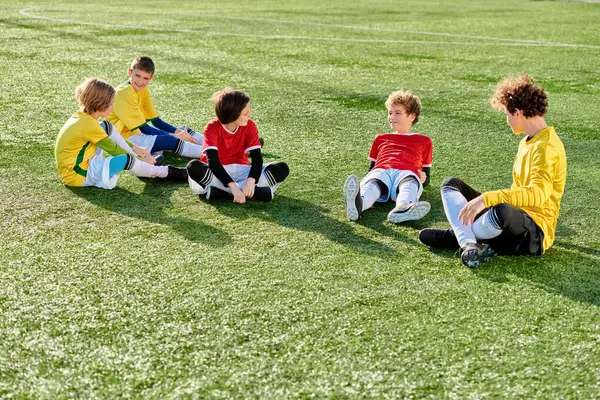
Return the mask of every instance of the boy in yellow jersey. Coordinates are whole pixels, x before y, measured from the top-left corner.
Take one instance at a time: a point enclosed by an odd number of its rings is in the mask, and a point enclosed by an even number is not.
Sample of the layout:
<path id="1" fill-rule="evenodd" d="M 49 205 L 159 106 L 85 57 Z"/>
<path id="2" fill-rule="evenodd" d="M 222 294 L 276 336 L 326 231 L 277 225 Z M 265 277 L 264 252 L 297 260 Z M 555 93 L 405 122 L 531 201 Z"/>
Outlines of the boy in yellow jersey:
<path id="1" fill-rule="evenodd" d="M 77 88 L 75 93 L 81 109 L 73 115 L 64 125 L 57 136 L 55 147 L 55 157 L 60 177 L 65 185 L 74 187 L 95 186 L 101 188 L 110 189 L 115 188 L 120 171 L 127 169 L 133 174 L 140 177 L 161 177 L 173 180 L 187 180 L 187 172 L 184 168 L 154 166 L 154 159 L 146 148 L 140 147 L 122 138 L 118 132 L 109 122 L 105 121 L 98 123 L 98 118 L 105 117 L 112 111 L 115 91 L 109 84 L 99 79 L 93 78 L 87 80 Z M 104 158 L 103 151 L 111 155 Z"/>
<path id="2" fill-rule="evenodd" d="M 457 178 L 447 179 L 442 185 L 441 194 L 445 212 L 452 230 L 426 229 L 420 232 L 419 239 L 430 247 L 461 248 L 461 260 L 468 267 L 473 268 L 489 260 L 493 254 L 541 255 L 553 244 L 562 195 L 565 187 L 567 166 L 564 146 L 552 126 L 548 126 L 544 118 L 547 108 L 547 93 L 525 74 L 510 78 L 499 83 L 491 102 L 496 110 L 503 111 L 514 134 L 526 134 L 520 143 L 513 167 L 513 182 L 511 188 L 480 193 Z"/>
<path id="3" fill-rule="evenodd" d="M 155 69 L 154 63 L 150 57 L 144 56 L 138 56 L 133 61 L 128 71 L 128 80 L 117 87 L 114 108 L 107 118 L 118 130 L 122 136 L 139 146 L 148 148 L 154 154 L 161 154 L 165 150 L 173 152 L 181 156 L 191 158 L 200 158 L 202 151 L 203 136 L 185 127 L 177 128 L 162 120 L 154 107 L 147 87 L 152 79 Z"/>

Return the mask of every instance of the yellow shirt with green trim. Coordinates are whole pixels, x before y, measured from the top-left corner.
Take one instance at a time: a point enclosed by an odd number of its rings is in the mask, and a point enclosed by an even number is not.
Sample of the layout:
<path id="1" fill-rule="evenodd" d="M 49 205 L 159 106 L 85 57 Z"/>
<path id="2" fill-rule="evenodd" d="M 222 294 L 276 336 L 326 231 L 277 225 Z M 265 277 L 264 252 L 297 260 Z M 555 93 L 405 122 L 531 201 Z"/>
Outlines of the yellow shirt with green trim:
<path id="1" fill-rule="evenodd" d="M 64 124 L 59 133 L 55 145 L 55 158 L 57 165 L 59 174 L 63 183 L 69 186 L 82 186 L 85 180 L 90 160 L 96 152 L 98 142 L 108 137 L 106 133 L 95 118 L 88 114 L 82 111 L 78 111 L 70 117 L 68 121 Z"/>
<path id="2" fill-rule="evenodd" d="M 153 105 L 149 92 L 147 88 L 138 91 L 134 89 L 130 82 L 128 81 L 117 86 L 113 110 L 107 118 L 117 129 L 123 138 L 128 138 L 133 135 L 140 133 L 139 128 L 154 119 L 159 117 Z"/>
<path id="3" fill-rule="evenodd" d="M 487 208 L 502 203 L 506 203 L 519 208 L 526 212 L 542 230 L 544 234 L 543 250 L 550 248 L 554 241 L 561 200 L 566 182 L 567 164 L 564 146 L 554 129 L 550 126 L 541 131 L 530 139 L 526 137 L 520 142 L 518 151 L 513 168 L 513 183 L 510 189 L 491 191 L 483 193 L 483 199 Z"/>

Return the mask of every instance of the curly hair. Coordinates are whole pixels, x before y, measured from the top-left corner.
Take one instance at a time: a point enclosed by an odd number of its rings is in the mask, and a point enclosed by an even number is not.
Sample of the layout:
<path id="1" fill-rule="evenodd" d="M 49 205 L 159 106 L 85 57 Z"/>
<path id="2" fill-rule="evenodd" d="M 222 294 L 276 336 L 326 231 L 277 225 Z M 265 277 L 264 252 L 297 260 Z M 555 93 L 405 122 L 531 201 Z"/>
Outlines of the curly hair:
<path id="1" fill-rule="evenodd" d="M 239 118 L 242 111 L 250 101 L 249 95 L 239 90 L 235 90 L 230 87 L 226 87 L 212 95 L 212 100 L 214 104 L 214 109 L 218 119 L 223 124 L 227 124 L 235 121 Z"/>
<path id="2" fill-rule="evenodd" d="M 415 118 L 412 123 L 412 126 L 418 122 L 421 110 L 421 102 L 418 96 L 414 95 L 409 91 L 393 91 L 388 98 L 385 103 L 386 107 L 389 109 L 393 106 L 403 106 L 407 114 L 414 114 Z"/>
<path id="3" fill-rule="evenodd" d="M 106 110 L 113 102 L 116 91 L 109 83 L 97 78 L 89 78 L 76 88 L 75 93 L 75 97 L 85 113 L 90 114 L 100 111 Z"/>
<path id="4" fill-rule="evenodd" d="M 492 107 L 498 111 L 502 111 L 505 109 L 512 114 L 518 109 L 522 111 L 524 117 L 528 118 L 536 116 L 543 116 L 547 113 L 548 97 L 544 89 L 534 83 L 533 79 L 525 74 L 516 75 L 518 76 L 506 78 L 497 85 L 494 96 L 490 100 Z"/>

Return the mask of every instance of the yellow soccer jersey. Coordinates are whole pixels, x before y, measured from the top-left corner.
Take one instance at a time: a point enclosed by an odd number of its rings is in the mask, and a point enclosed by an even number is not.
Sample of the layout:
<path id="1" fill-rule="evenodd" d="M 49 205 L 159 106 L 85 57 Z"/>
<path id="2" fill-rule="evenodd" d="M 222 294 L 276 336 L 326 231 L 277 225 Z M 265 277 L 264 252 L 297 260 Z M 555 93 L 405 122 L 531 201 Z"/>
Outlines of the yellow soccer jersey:
<path id="1" fill-rule="evenodd" d="M 89 161 L 94 155 L 97 149 L 96 143 L 108 137 L 106 133 L 95 118 L 81 110 L 72 115 L 61 129 L 56 140 L 55 147 L 55 158 L 57 165 L 59 174 L 63 183 L 68 186 L 82 186 L 86 178 Z"/>
<path id="2" fill-rule="evenodd" d="M 128 81 L 116 87 L 116 92 L 113 111 L 107 118 L 117 129 L 125 139 L 133 135 L 139 133 L 139 128 L 148 122 L 159 117 L 153 105 L 147 87 L 137 92 Z"/>
<path id="3" fill-rule="evenodd" d="M 486 208 L 502 203 L 508 203 L 525 211 L 544 232 L 544 239 L 543 246 L 545 251 L 553 244 L 560 208 L 560 202 L 563 194 L 566 181 L 567 165 L 564 146 L 553 127 L 547 127 L 528 141 L 526 136 L 520 143 L 518 151 L 513 168 L 513 183 L 510 189 L 482 193 Z"/>

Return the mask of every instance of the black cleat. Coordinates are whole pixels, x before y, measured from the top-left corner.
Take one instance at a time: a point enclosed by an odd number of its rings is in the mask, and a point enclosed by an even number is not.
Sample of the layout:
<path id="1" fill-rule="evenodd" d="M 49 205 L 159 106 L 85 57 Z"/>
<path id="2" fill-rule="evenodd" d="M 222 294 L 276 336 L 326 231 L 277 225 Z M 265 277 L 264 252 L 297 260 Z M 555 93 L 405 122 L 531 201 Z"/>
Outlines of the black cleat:
<path id="1" fill-rule="evenodd" d="M 188 173 L 186 168 L 182 168 L 171 166 L 167 166 L 168 168 L 168 174 L 165 179 L 172 181 L 188 181 Z"/>
<path id="2" fill-rule="evenodd" d="M 153 156 L 155 160 L 155 166 L 161 166 L 164 162 L 165 157 L 164 156 L 163 154 L 159 154 L 155 156 Z"/>
<path id="3" fill-rule="evenodd" d="M 482 263 L 490 261 L 491 258 L 495 253 L 491 247 L 487 244 L 473 243 L 469 243 L 461 250 L 461 259 L 464 265 L 470 268 L 475 268 L 479 267 Z"/>
<path id="4" fill-rule="evenodd" d="M 419 240 L 424 244 L 432 248 L 458 249 L 459 245 L 453 230 L 449 229 L 445 230 L 441 229 L 426 228 L 419 232 Z"/>
<path id="5" fill-rule="evenodd" d="M 344 185 L 344 197 L 346 204 L 346 209 L 347 217 L 352 221 L 358 220 L 362 211 L 362 198 L 360 194 L 360 183 L 356 175 L 350 175 L 347 179 Z"/>

